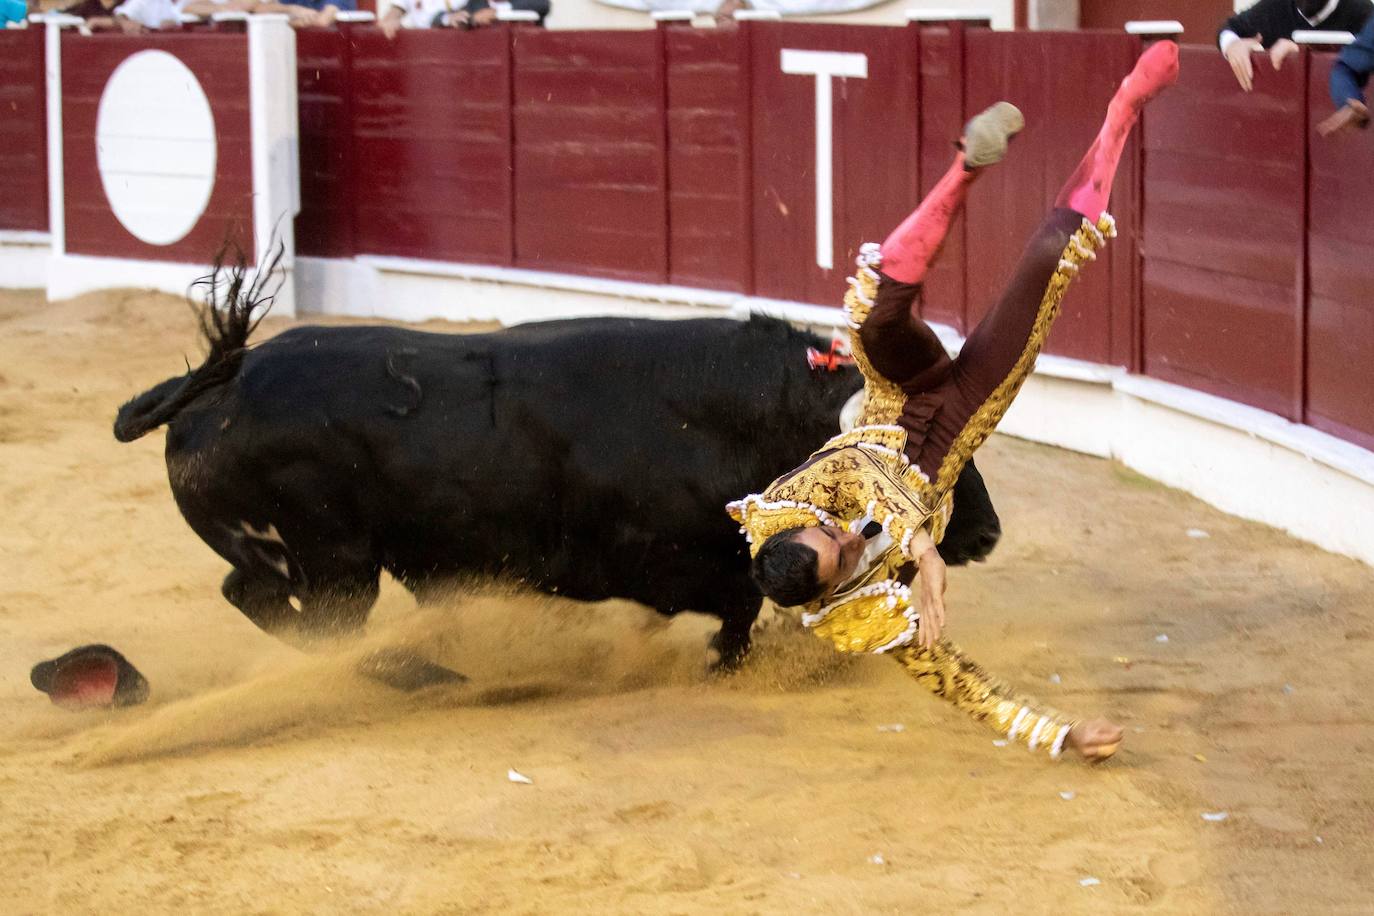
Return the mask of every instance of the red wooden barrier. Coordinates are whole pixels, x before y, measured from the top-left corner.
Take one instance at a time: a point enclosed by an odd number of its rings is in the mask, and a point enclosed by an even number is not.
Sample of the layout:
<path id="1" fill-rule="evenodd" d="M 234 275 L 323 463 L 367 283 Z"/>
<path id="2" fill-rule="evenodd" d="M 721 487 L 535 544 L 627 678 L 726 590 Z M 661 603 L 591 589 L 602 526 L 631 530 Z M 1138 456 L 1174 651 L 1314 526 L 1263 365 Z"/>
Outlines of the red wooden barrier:
<path id="1" fill-rule="evenodd" d="M 1140 52 L 1140 40 L 1120 33 L 1011 33 L 980 30 L 967 33 L 967 113 L 974 113 L 1002 98 L 1015 103 L 1026 115 L 1027 127 L 1013 144 L 1006 162 L 983 175 L 971 194 L 968 209 L 968 259 L 979 268 L 968 273 L 968 323 L 976 323 L 1000 295 L 1026 243 L 1099 130 L 1111 95 Z M 1119 236 L 1071 288 L 1046 348 L 1047 352 L 1103 363 L 1130 364 L 1132 349 L 1132 297 L 1138 208 L 1138 131 L 1124 155 L 1109 207 L 1118 222 Z"/>
<path id="2" fill-rule="evenodd" d="M 44 31 L 40 27 L 22 30 L 0 30 L 0 177 L 0 230 L 46 231 L 48 227 L 48 205 L 46 127 L 46 92 L 44 72 Z"/>
<path id="3" fill-rule="evenodd" d="M 953 153 L 952 139 L 957 137 L 967 118 L 964 101 L 964 79 L 966 31 L 962 24 L 933 24 L 912 25 L 918 32 L 918 58 L 920 66 L 919 136 L 917 146 L 920 168 L 921 194 L 927 193 L 947 170 Z M 961 214 L 954 222 L 944 247 L 924 283 L 921 310 L 925 319 L 953 326 L 962 333 L 967 333 L 966 309 L 967 219 Z"/>
<path id="4" fill-rule="evenodd" d="M 502 265 L 743 291 L 770 298 L 836 306 L 859 243 L 883 237 L 945 169 L 967 115 L 1002 97 L 1022 106 L 1029 124 L 1005 163 L 982 176 L 926 288 L 925 315 L 966 331 L 994 301 L 1030 234 L 1097 131 L 1109 97 L 1140 51 L 1139 39 L 1108 33 L 1020 34 L 931 25 L 891 28 L 749 22 L 737 30 L 668 29 L 633 33 L 520 31 L 406 32 L 390 42 L 369 26 L 297 34 L 303 205 L 296 229 L 300 254 L 333 257 L 373 254 Z M 1261 65 L 1254 94 L 1242 94 L 1213 47 L 1184 47 L 1181 83 L 1152 106 L 1124 161 L 1112 202 L 1121 236 L 1073 288 L 1049 351 L 1120 366 L 1266 409 L 1374 449 L 1374 406 L 1364 369 L 1374 361 L 1374 208 L 1367 178 L 1374 168 L 1369 134 L 1317 139 L 1311 125 L 1330 108 L 1325 91 L 1331 54 L 1299 57 L 1278 74 Z M 104 201 L 95 145 L 96 109 L 109 74 L 134 43 L 175 53 L 212 96 L 218 147 L 215 184 L 204 219 L 180 242 L 156 249 L 157 258 L 201 262 L 233 231 L 248 248 L 252 182 L 243 35 L 202 32 L 141 38 L 63 36 L 67 251 L 148 259 L 150 250 L 120 225 Z M 0 229 L 41 229 L 47 224 L 40 30 L 0 34 L 0 98 L 20 115 L 0 119 Z M 817 98 L 821 79 L 830 90 L 833 235 L 819 252 Z"/>
<path id="5" fill-rule="evenodd" d="M 355 191 L 357 198 L 356 245 L 361 252 L 442 260 L 504 264 L 512 263 L 511 146 L 509 37 L 503 28 L 464 33 L 452 30 L 406 30 L 390 41 L 374 28 L 350 30 Z"/>
<path id="6" fill-rule="evenodd" d="M 62 35 L 64 166 L 66 253 L 203 264 L 228 241 L 235 242 L 252 261 L 252 171 L 246 38 L 242 35 L 204 33 L 152 34 L 135 39 L 119 35 L 82 36 L 69 33 Z M 186 236 L 175 243 L 154 248 L 131 234 L 119 221 L 106 200 L 97 160 L 96 132 L 98 108 L 106 83 L 115 69 L 130 53 L 132 43 L 141 49 L 157 49 L 173 54 L 192 72 L 211 101 L 217 142 L 215 180 L 204 214 Z"/>
<path id="7" fill-rule="evenodd" d="M 320 257 L 351 257 L 358 252 L 354 230 L 359 182 L 354 165 L 352 91 L 353 82 L 351 45 L 346 27 L 339 31 L 306 28 L 296 33 L 298 83 L 301 211 L 295 222 L 296 254 Z"/>
<path id="8" fill-rule="evenodd" d="M 752 22 L 754 262 L 755 293 L 765 297 L 828 305 L 839 304 L 859 246 L 866 241 L 881 241 L 917 202 L 917 72 L 912 31 L 903 28 Z M 782 72 L 783 49 L 861 54 L 865 58 L 867 78 L 830 78 L 833 97 L 833 230 L 829 269 L 818 265 L 816 189 L 816 83 L 825 77 Z"/>
<path id="9" fill-rule="evenodd" d="M 1304 420 L 1315 427 L 1374 450 L 1374 387 L 1370 367 L 1374 365 L 1374 208 L 1370 180 L 1374 173 L 1374 142 L 1368 132 L 1354 132 L 1323 139 L 1309 131 L 1308 279 L 1307 348 L 1307 408 Z M 1309 81 L 1309 122 L 1314 123 L 1332 111 L 1326 87 L 1334 55 L 1313 56 Z"/>
<path id="10" fill-rule="evenodd" d="M 514 62 L 515 204 L 515 264 L 524 268 L 585 273 L 637 281 L 666 282 L 668 275 L 665 81 L 662 31 L 594 32 L 529 30 L 512 33 Z"/>
<path id="11" fill-rule="evenodd" d="M 750 155 L 750 72 L 747 37 L 750 29 L 695 29 L 678 27 L 664 30 L 667 76 L 669 278 L 674 284 L 752 292 L 752 233 Z"/>
<path id="12" fill-rule="evenodd" d="M 1149 192 L 1145 216 L 1143 296 L 1144 368 L 1151 375 L 1269 410 L 1295 420 L 1301 419 L 1302 289 L 1307 118 L 1304 67 L 1297 61 L 1276 74 L 1269 66 L 1258 66 L 1254 93 L 1239 92 L 1229 67 L 1211 47 L 1184 47 L 1180 83 L 1152 106 L 1147 123 L 1145 185 Z"/>

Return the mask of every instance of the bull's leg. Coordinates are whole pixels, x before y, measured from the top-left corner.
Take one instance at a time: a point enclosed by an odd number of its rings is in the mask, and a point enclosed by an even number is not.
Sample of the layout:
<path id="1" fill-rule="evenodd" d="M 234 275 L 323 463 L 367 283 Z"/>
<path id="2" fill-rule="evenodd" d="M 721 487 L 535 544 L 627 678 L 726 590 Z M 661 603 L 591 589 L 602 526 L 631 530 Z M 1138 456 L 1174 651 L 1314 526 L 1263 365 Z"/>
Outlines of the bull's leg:
<path id="1" fill-rule="evenodd" d="M 225 598 L 264 631 L 296 647 L 307 648 L 319 640 L 353 635 L 361 629 L 379 592 L 378 573 L 331 577 L 325 585 L 297 593 L 288 581 L 276 575 L 254 575 L 251 571 L 235 568 L 223 580 L 222 591 Z"/>
<path id="2" fill-rule="evenodd" d="M 716 656 L 711 667 L 714 672 L 728 673 L 739 669 L 745 661 L 751 647 L 751 633 L 762 606 L 762 596 L 749 578 L 745 576 L 719 585 L 709 600 L 699 600 L 694 607 L 703 612 L 713 614 L 721 619 L 721 627 L 709 643 Z"/>
<path id="3" fill-rule="evenodd" d="M 971 458 L 961 471 L 953 489 L 953 511 L 937 550 L 946 564 L 952 566 L 964 565 L 971 561 L 983 562 L 1001 538 L 1000 521 L 981 475 Z"/>
<path id="4" fill-rule="evenodd" d="M 751 629 L 761 606 L 761 598 L 752 604 L 752 612 L 743 612 L 724 617 L 721 628 L 710 642 L 710 647 L 718 656 L 711 666 L 714 671 L 726 673 L 736 670 L 742 665 L 751 647 Z"/>
<path id="5" fill-rule="evenodd" d="M 299 628 L 307 638 L 335 638 L 354 634 L 361 630 L 379 594 L 379 572 L 374 569 L 342 575 L 336 575 L 314 580 L 321 583 L 299 596 L 301 604 Z"/>
<path id="6" fill-rule="evenodd" d="M 221 591 L 226 600 L 241 611 L 250 621 L 269 634 L 277 635 L 293 626 L 297 613 L 290 603 L 291 595 L 289 584 L 277 576 L 261 577 L 236 567 L 223 580 Z"/>

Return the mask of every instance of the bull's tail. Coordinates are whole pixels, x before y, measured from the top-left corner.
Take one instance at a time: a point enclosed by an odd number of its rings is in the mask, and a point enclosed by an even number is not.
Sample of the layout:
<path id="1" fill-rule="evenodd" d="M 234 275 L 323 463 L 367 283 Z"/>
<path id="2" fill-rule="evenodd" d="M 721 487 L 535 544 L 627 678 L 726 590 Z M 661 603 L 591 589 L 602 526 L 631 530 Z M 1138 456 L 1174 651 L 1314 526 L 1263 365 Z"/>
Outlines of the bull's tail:
<path id="1" fill-rule="evenodd" d="M 281 282 L 277 272 L 284 250 L 278 246 L 265 266 L 250 281 L 245 257 L 240 251 L 231 265 L 225 266 L 225 250 L 217 254 L 211 273 L 192 284 L 192 290 L 198 292 L 200 303 L 188 297 L 209 351 L 201 365 L 182 376 L 171 378 L 130 400 L 119 409 L 113 428 L 115 438 L 122 442 L 132 441 L 169 422 L 187 405 L 203 394 L 233 379 L 241 366 L 249 338 L 269 309 Z"/>

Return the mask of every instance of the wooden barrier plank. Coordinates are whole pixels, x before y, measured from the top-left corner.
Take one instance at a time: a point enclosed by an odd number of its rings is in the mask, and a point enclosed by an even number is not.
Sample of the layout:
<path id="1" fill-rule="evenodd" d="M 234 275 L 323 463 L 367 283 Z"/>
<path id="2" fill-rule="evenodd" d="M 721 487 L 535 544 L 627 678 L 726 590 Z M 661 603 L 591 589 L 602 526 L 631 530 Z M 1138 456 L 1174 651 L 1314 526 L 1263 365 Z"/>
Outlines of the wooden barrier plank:
<path id="1" fill-rule="evenodd" d="M 296 253 L 300 255 L 320 257 L 349 257 L 357 253 L 354 235 L 354 219 L 357 208 L 355 189 L 358 184 L 353 164 L 352 78 L 350 44 L 345 30 L 303 29 L 296 33 L 298 84 L 300 184 L 301 211 L 295 222 Z"/>
<path id="2" fill-rule="evenodd" d="M 760 296 L 808 303 L 839 306 L 860 244 L 881 241 L 918 202 L 917 52 L 907 28 L 750 22 L 752 35 L 755 290 Z M 830 269 L 817 265 L 816 144 L 816 76 L 785 74 L 780 66 L 783 49 L 861 54 L 866 58 L 867 78 L 833 78 L 833 239 Z"/>
<path id="3" fill-rule="evenodd" d="M 48 204 L 46 130 L 46 89 L 44 73 L 44 29 L 31 27 L 23 30 L 0 30 L 0 177 L 0 230 L 46 231 L 48 227 Z"/>
<path id="4" fill-rule="evenodd" d="M 1146 133 L 1146 189 L 1143 291 L 1144 370 L 1151 375 L 1300 420 L 1301 274 L 1303 269 L 1305 105 L 1305 69 L 1297 62 L 1278 72 L 1258 66 L 1254 93 L 1241 93 L 1227 64 L 1209 47 L 1183 47 L 1180 83 L 1150 108 Z"/>
<path id="5" fill-rule="evenodd" d="M 1374 234 L 1374 208 L 1371 204 L 1370 176 L 1374 174 L 1374 147 L 1367 132 L 1354 131 L 1325 139 L 1309 131 L 1308 281 L 1309 285 L 1306 350 L 1307 394 L 1305 421 L 1316 428 L 1374 450 L 1374 395 L 1369 366 L 1374 365 Z M 1327 88 L 1334 53 L 1313 56 L 1308 88 L 1310 120 L 1313 125 L 1332 110 Z"/>
<path id="6" fill-rule="evenodd" d="M 511 160 L 509 34 L 504 28 L 461 33 L 455 30 L 404 30 L 390 41 L 374 28 L 351 29 L 354 174 L 358 201 L 355 246 L 363 253 L 502 265 L 512 263 Z"/>
<path id="7" fill-rule="evenodd" d="M 751 290 L 751 220 L 749 204 L 749 96 L 746 30 L 673 28 L 664 31 L 667 66 L 668 222 L 670 279 L 674 284 L 741 291 Z"/>
<path id="8" fill-rule="evenodd" d="M 968 323 L 976 323 L 1000 297 L 1026 244 L 1099 131 L 1109 100 L 1139 54 L 1140 40 L 1129 35 L 1106 33 L 1012 33 L 978 30 L 967 33 L 967 112 L 970 116 L 1001 99 L 1017 104 L 1026 116 L 1027 127 L 1014 142 L 1005 163 L 987 170 L 972 190 L 968 206 Z M 1109 247 L 1107 255 L 1085 269 L 1064 300 L 1063 311 L 1047 343 L 1046 352 L 1102 363 L 1127 362 L 1131 347 L 1130 307 L 1136 244 L 1135 224 L 1138 207 L 1137 167 L 1139 134 L 1127 144 L 1108 209 L 1117 218 L 1120 235 Z"/>
<path id="9" fill-rule="evenodd" d="M 953 144 L 962 130 L 967 117 L 964 108 L 965 31 L 961 24 L 929 23 L 911 25 L 918 33 L 920 76 L 920 130 L 917 152 L 919 157 L 921 194 L 928 193 L 947 171 L 955 151 Z M 948 238 L 926 279 L 922 293 L 921 315 L 928 320 L 949 325 L 967 335 L 965 270 L 967 266 L 966 217 L 961 213 L 953 222 Z"/>
<path id="10" fill-rule="evenodd" d="M 668 274 L 664 67 L 661 32 L 547 32 L 532 30 L 519 32 L 514 43 L 515 227 L 515 263 L 523 268 L 581 273 L 648 282 L 666 282 Z"/>

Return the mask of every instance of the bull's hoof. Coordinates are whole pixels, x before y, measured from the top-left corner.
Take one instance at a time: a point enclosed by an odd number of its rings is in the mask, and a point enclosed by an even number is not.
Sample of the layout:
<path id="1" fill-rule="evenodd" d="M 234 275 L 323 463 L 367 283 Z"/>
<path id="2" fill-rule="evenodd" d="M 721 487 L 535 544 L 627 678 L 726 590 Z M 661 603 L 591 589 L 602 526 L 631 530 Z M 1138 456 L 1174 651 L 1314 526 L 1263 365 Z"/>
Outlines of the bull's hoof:
<path id="1" fill-rule="evenodd" d="M 398 690 L 410 692 L 436 686 L 466 683 L 469 679 L 462 674 L 424 659 L 416 653 L 400 649 L 381 649 L 368 654 L 359 660 L 356 669 L 363 676 Z"/>
<path id="2" fill-rule="evenodd" d="M 93 644 L 77 648 L 57 658 L 39 663 L 31 671 L 31 682 L 35 688 L 47 694 L 55 705 L 72 710 L 132 706 L 144 702 L 149 694 L 149 682 L 123 655 L 108 645 Z"/>
<path id="3" fill-rule="evenodd" d="M 738 671 L 743 665 L 748 655 L 751 643 L 747 633 L 743 639 L 728 635 L 722 630 L 713 637 L 709 645 L 711 657 L 708 668 L 712 674 L 727 675 Z"/>

